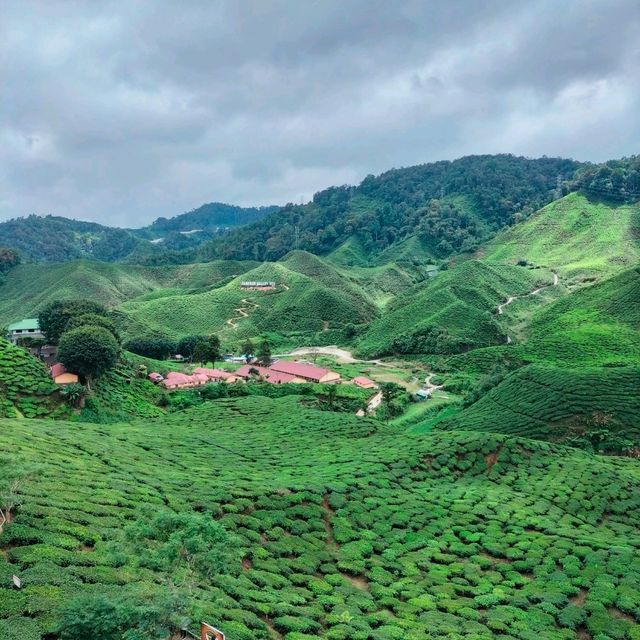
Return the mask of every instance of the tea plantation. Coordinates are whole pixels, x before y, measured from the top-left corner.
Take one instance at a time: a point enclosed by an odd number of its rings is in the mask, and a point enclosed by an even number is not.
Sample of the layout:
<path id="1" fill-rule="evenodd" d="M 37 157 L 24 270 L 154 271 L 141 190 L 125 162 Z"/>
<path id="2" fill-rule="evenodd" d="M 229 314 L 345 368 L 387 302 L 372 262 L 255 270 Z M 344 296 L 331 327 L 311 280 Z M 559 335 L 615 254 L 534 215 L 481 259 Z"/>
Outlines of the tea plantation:
<path id="1" fill-rule="evenodd" d="M 640 442 L 640 367 L 603 368 L 571 370 L 541 365 L 530 365 L 511 374 L 470 407 L 454 417 L 439 423 L 438 428 L 491 431 L 555 441 L 567 440 L 572 443 L 585 437 L 598 435 L 603 439 L 602 446 L 622 440 L 632 443 Z"/>
<path id="2" fill-rule="evenodd" d="M 640 635 L 640 461 L 594 456 L 574 449 L 503 435 L 460 431 L 426 435 L 402 435 L 378 422 L 301 406 L 298 396 L 276 399 L 250 397 L 209 403 L 180 414 L 109 426 L 48 421 L 0 420 L 0 449 L 15 465 L 30 469 L 15 516 L 0 538 L 0 637 L 34 640 L 64 637 L 68 608 L 79 598 L 120 598 L 149 607 L 165 601 L 168 593 L 180 596 L 177 618 L 205 619 L 224 630 L 230 640 L 384 639 L 456 638 L 637 640 Z M 133 541 L 152 536 L 151 522 L 165 521 L 179 527 L 198 517 L 223 526 L 225 546 L 209 565 L 164 564 Z M 14 573 L 23 581 L 21 590 L 11 588 Z"/>
<path id="3" fill-rule="evenodd" d="M 640 245 L 637 240 L 640 223 L 640 207 L 639 203 L 619 205 L 591 200 L 578 193 L 573 193 L 548 205 L 528 219 L 490 241 L 486 249 L 486 260 L 514 263 L 523 259 L 535 264 L 547 266 L 557 271 L 562 280 L 570 284 L 578 284 L 595 280 L 602 280 L 636 264 L 640 259 Z"/>
<path id="4" fill-rule="evenodd" d="M 537 287 L 553 282 L 552 274 L 545 269 L 530 269 L 522 266 L 489 264 L 474 260 L 466 262 L 453 269 L 440 273 L 428 283 L 417 285 L 392 302 L 383 315 L 371 324 L 358 343 L 357 351 L 366 357 L 394 353 L 452 353 L 506 342 L 506 337 L 503 328 L 496 317 L 496 307 L 510 296 L 527 294 Z"/>
<path id="5" fill-rule="evenodd" d="M 17 347 L 0 337 L 0 417 L 26 417 L 30 418 L 59 416 L 65 414 L 66 410 L 61 407 L 61 402 L 56 387 L 52 382 L 46 367 L 21 348 Z"/>

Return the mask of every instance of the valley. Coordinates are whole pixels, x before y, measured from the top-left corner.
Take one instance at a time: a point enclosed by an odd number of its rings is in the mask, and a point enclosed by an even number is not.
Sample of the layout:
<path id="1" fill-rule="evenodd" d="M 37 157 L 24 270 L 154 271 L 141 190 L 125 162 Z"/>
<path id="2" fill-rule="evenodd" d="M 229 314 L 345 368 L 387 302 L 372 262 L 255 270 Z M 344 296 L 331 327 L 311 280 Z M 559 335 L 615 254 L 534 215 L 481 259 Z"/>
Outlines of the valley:
<path id="1" fill-rule="evenodd" d="M 190 245 L 101 261 L 68 247 L 62 260 L 0 252 L 0 321 L 9 340 L 0 337 L 0 639 L 77 640 L 98 632 L 107 640 L 194 638 L 202 619 L 222 630 L 228 640 L 416 640 L 427 637 L 478 640 L 638 640 L 640 631 L 640 204 L 623 194 L 587 187 L 611 167 L 549 159 L 479 156 L 386 172 L 354 186 L 320 191 L 309 204 L 240 211 L 219 205 L 155 223 L 135 237 L 149 242 L 167 234 L 215 227 L 232 215 L 238 225 Z M 50 366 L 55 363 L 77 382 L 59 381 Z M 639 160 L 620 161 L 629 180 Z"/>

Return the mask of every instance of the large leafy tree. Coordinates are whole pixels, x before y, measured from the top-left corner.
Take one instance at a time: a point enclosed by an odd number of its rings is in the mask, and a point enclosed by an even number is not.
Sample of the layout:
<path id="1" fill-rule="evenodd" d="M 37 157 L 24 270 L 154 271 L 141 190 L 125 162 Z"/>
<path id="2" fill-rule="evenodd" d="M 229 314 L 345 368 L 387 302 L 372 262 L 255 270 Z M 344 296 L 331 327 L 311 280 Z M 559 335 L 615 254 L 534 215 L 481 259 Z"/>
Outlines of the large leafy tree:
<path id="1" fill-rule="evenodd" d="M 272 357 L 270 345 L 267 340 L 263 340 L 259 347 L 257 355 L 257 359 L 260 364 L 264 366 L 270 366 L 272 362 Z"/>
<path id="2" fill-rule="evenodd" d="M 219 337 L 215 334 L 210 334 L 209 336 L 201 337 L 196 343 L 193 354 L 193 359 L 204 364 L 210 362 L 215 365 L 216 361 L 221 359 L 221 345 Z"/>
<path id="3" fill-rule="evenodd" d="M 101 316 L 106 316 L 106 308 L 102 305 L 96 302 L 89 300 L 57 300 L 50 303 L 40 311 L 38 318 L 40 328 L 44 333 L 48 341 L 53 344 L 58 344 L 62 334 L 66 331 L 71 320 L 75 318 L 89 314 L 93 314 Z"/>
<path id="4" fill-rule="evenodd" d="M 21 260 L 20 254 L 16 251 L 10 248 L 0 247 L 0 274 L 7 273 L 11 269 L 19 264 Z"/>
<path id="5" fill-rule="evenodd" d="M 176 353 L 176 345 L 175 341 L 167 336 L 161 335 L 137 336 L 124 343 L 123 348 L 127 350 L 142 356 L 154 359 L 163 360 Z"/>
<path id="6" fill-rule="evenodd" d="M 89 380 L 100 375 L 113 367 L 117 361 L 119 353 L 119 346 L 113 334 L 104 327 L 85 325 L 64 333 L 61 337 L 57 356 L 67 369 L 85 377 Z"/>

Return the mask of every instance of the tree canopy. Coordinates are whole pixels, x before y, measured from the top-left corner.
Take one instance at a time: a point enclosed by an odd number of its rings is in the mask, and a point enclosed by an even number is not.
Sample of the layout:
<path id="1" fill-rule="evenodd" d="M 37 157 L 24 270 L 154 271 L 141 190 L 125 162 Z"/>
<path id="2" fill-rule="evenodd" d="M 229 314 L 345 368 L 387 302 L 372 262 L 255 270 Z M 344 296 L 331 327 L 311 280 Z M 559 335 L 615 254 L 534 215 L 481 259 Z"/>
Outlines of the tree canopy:
<path id="1" fill-rule="evenodd" d="M 119 353 L 119 346 L 113 334 L 103 327 L 84 325 L 63 334 L 60 340 L 58 352 L 58 357 L 67 369 L 90 379 L 98 376 L 112 368 L 116 364 Z"/>

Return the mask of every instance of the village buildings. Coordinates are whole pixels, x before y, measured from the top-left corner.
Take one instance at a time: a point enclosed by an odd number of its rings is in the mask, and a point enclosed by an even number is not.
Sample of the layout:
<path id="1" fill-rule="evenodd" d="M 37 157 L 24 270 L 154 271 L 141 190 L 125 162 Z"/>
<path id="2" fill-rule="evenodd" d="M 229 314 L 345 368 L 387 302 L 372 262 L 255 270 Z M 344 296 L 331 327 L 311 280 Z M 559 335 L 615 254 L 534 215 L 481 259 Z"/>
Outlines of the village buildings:
<path id="1" fill-rule="evenodd" d="M 273 371 L 290 375 L 301 379 L 307 382 L 318 383 L 336 383 L 340 382 L 340 374 L 324 368 L 318 367 L 314 365 L 300 362 L 293 362 L 280 360 L 273 363 L 269 368 Z"/>
<path id="2" fill-rule="evenodd" d="M 8 327 L 8 338 L 14 345 L 19 343 L 26 338 L 37 340 L 44 340 L 45 336 L 40 329 L 37 317 L 23 320 L 12 324 Z"/>
<path id="3" fill-rule="evenodd" d="M 71 384 L 75 384 L 79 383 L 79 377 L 77 374 L 69 372 L 62 363 L 58 363 L 51 366 L 50 374 L 55 384 L 63 386 Z"/>

